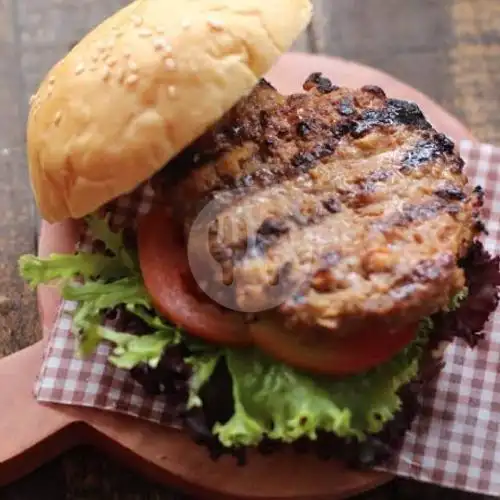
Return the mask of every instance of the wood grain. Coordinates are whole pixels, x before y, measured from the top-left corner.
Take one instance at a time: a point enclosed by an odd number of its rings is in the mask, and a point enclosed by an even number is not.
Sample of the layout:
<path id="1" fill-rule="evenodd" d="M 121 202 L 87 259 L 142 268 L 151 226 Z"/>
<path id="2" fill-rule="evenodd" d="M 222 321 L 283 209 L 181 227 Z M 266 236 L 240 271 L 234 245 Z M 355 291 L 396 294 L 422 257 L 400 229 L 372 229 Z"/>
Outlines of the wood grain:
<path id="1" fill-rule="evenodd" d="M 0 419 L 0 435 L 5 437 L 0 441 L 0 486 L 26 474 L 63 451 L 79 443 L 91 443 L 143 472 L 145 476 L 195 492 L 202 498 L 232 499 L 262 499 L 319 500 L 347 498 L 355 493 L 369 490 L 390 480 L 391 474 L 350 470 L 339 463 L 321 461 L 312 456 L 299 457 L 291 452 L 265 457 L 256 453 L 250 454 L 248 466 L 241 468 L 228 457 L 218 462 L 209 461 L 205 450 L 195 445 L 185 433 L 162 428 L 142 420 L 130 418 L 118 414 L 77 407 L 39 405 L 32 397 L 32 388 L 41 362 L 43 345 L 39 343 L 0 361 L 0 407 L 4 409 Z M 314 71 L 336 75 L 337 83 L 349 87 L 359 87 L 366 81 L 382 87 L 392 96 L 417 102 L 432 122 L 451 137 L 470 138 L 469 132 L 455 119 L 446 113 L 430 99 L 382 72 L 337 58 L 298 53 L 284 55 L 266 77 L 283 93 L 299 92 L 303 81 Z M 76 221 L 52 225 L 42 224 L 38 254 L 44 257 L 56 252 L 72 253 L 79 234 Z M 41 315 L 48 332 L 55 318 L 58 302 L 51 289 L 44 289 L 39 292 Z"/>
<path id="2" fill-rule="evenodd" d="M 312 46 L 319 51 L 372 65 L 390 73 L 424 92 L 464 121 L 481 141 L 500 142 L 500 91 L 500 2 L 492 0 L 383 0 L 315 0 L 316 14 L 312 30 L 313 35 Z"/>
<path id="3" fill-rule="evenodd" d="M 23 134 L 21 125 L 24 96 L 20 68 L 18 63 L 19 53 L 15 20 L 15 12 L 10 0 L 0 0 L 0 110 L 1 114 L 0 125 L 0 267 L 0 356 L 19 349 L 35 341 L 40 335 L 36 313 L 34 295 L 28 291 L 17 275 L 16 263 L 19 253 L 33 251 L 35 242 L 34 231 L 34 207 L 26 169 L 23 148 Z"/>
<path id="4" fill-rule="evenodd" d="M 450 93 L 448 71 L 448 49 L 453 31 L 446 1 L 424 0 L 413 1 L 387 0 L 320 0 L 315 3 L 316 7 L 315 37 L 318 50 L 374 66 L 391 74 L 418 89 L 448 108 L 451 103 L 446 101 Z"/>
<path id="5" fill-rule="evenodd" d="M 453 104 L 465 122 L 473 129 L 482 140 L 500 144 L 500 116 L 499 112 L 500 80 L 500 2 L 485 0 L 478 0 L 473 3 L 462 0 L 454 0 L 451 6 L 450 13 L 456 43 L 449 49 L 450 59 L 450 71 L 452 82 L 455 92 Z"/>
<path id="6" fill-rule="evenodd" d="M 315 0 L 317 14 L 309 34 L 296 44 L 303 50 L 319 51 L 350 58 L 381 68 L 412 84 L 462 118 L 480 139 L 500 143 L 500 94 L 497 90 L 500 79 L 498 45 L 500 38 L 499 1 L 491 0 Z M 72 42 L 80 38 L 89 28 L 127 0 L 0 0 L 0 214 L 0 302 L 0 355 L 4 355 L 34 342 L 40 335 L 34 297 L 16 277 L 16 256 L 33 249 L 37 219 L 33 211 L 24 165 L 23 142 L 27 101 L 43 74 L 67 49 Z M 148 482 L 92 450 L 84 448 L 68 454 L 9 488 L 0 490 L 0 499 L 40 499 L 41 493 L 51 499 L 156 499 L 181 500 L 183 496 Z M 449 495 L 440 489 L 398 480 L 389 486 L 369 495 L 369 498 L 414 499 L 424 497 L 467 498 L 460 494 Z"/>

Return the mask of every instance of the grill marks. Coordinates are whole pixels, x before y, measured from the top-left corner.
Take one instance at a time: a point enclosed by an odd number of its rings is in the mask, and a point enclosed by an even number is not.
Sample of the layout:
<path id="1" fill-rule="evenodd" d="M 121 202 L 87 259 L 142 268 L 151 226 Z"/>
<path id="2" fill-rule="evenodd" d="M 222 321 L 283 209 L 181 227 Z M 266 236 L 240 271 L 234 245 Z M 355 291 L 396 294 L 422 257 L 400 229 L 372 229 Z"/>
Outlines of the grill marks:
<path id="1" fill-rule="evenodd" d="M 253 185 L 249 190 L 239 189 L 220 203 L 220 211 L 218 215 L 222 218 L 241 220 L 243 224 L 247 223 L 247 230 L 237 232 L 235 237 L 222 237 L 214 245 L 214 253 L 224 256 L 223 246 L 231 248 L 234 259 L 239 262 L 244 259 L 263 257 L 264 252 L 274 247 L 293 230 L 293 237 L 300 239 L 300 232 L 309 227 L 319 224 L 329 217 L 334 217 L 345 209 L 352 210 L 361 209 L 371 203 L 373 197 L 393 195 L 388 186 L 384 186 L 384 182 L 393 179 L 398 172 L 394 165 L 386 165 L 384 170 L 374 161 L 369 159 L 356 162 L 344 162 L 333 171 L 330 164 L 321 165 L 314 170 L 314 179 L 306 175 L 265 187 Z M 337 178 L 343 178 L 344 182 L 340 184 Z M 268 213 L 273 213 L 272 218 L 267 218 Z M 233 215 L 242 213 L 241 217 Z"/>
<path id="2" fill-rule="evenodd" d="M 424 137 L 402 161 L 401 171 L 408 174 L 415 168 L 437 160 L 453 156 L 453 144 L 443 135 L 434 133 L 420 110 L 415 104 L 393 99 L 387 99 L 383 91 L 375 86 L 366 86 L 356 91 L 340 89 L 319 73 L 313 73 L 306 82 L 303 88 L 310 90 L 310 94 L 295 94 L 285 98 L 279 95 L 268 83 L 263 81 L 253 94 L 230 111 L 225 119 L 189 149 L 195 153 L 186 153 L 177 163 L 195 164 L 205 177 L 210 176 L 209 169 L 227 154 L 234 156 L 234 147 L 246 150 L 237 161 L 240 172 L 233 168 L 228 173 L 214 172 L 211 186 L 205 188 L 209 191 L 254 187 L 265 188 L 307 174 L 318 166 L 345 154 L 344 149 L 355 141 L 377 133 L 391 138 L 404 128 L 411 129 L 414 135 Z M 358 149 L 358 153 L 367 156 L 380 152 L 381 145 L 375 147 L 376 151 Z M 167 171 L 183 169 L 176 166 Z M 196 152 L 202 149 L 203 158 Z"/>
<path id="3" fill-rule="evenodd" d="M 433 259 L 425 259 L 417 263 L 413 269 L 408 274 L 401 276 L 399 282 L 390 290 L 390 297 L 398 301 L 418 300 L 418 291 L 421 286 L 430 283 L 435 283 L 446 282 L 449 278 L 457 261 L 454 256 L 448 253 L 438 255 Z"/>
<path id="4" fill-rule="evenodd" d="M 387 100 L 383 108 L 360 111 L 355 105 L 356 99 L 348 95 L 335 102 L 335 109 L 340 117 L 333 126 L 315 119 L 301 120 L 296 124 L 296 132 L 299 138 L 304 140 L 303 147 L 287 163 L 260 170 L 241 179 L 234 178 L 224 184 L 223 188 L 235 188 L 244 185 L 257 185 L 261 187 L 267 187 L 304 174 L 315 168 L 318 164 L 330 160 L 342 147 L 342 140 L 360 139 L 381 128 L 411 127 L 416 131 L 422 131 L 423 139 L 417 142 L 412 150 L 408 151 L 401 163 L 401 172 L 410 173 L 414 169 L 428 165 L 438 159 L 445 160 L 454 156 L 454 144 L 444 135 L 428 131 L 431 127 L 420 110 L 415 104 L 397 100 Z M 278 140 L 267 137 L 266 142 L 266 154 L 272 156 L 273 152 L 278 146 Z M 364 92 L 380 97 L 380 93 L 372 87 L 364 87 Z M 459 158 L 455 158 L 456 170 L 461 171 L 464 162 Z M 288 104 L 298 102 L 293 97 Z M 272 122 L 267 118 L 266 122 L 270 127 Z"/>
<path id="5" fill-rule="evenodd" d="M 336 153 L 341 139 L 349 134 L 353 126 L 350 120 L 343 121 L 331 127 L 323 123 L 316 123 L 312 120 L 301 120 L 295 126 L 299 138 L 303 139 L 302 148 L 288 158 L 283 158 L 281 164 L 271 163 L 268 167 L 267 160 L 274 157 L 275 151 L 280 145 L 280 140 L 270 136 L 265 141 L 265 147 L 260 149 L 260 157 L 256 161 L 264 162 L 265 166 L 256 171 L 240 177 L 220 177 L 217 189 L 234 189 L 242 187 L 256 186 L 262 188 L 281 183 L 286 180 L 290 180 L 305 174 L 330 158 Z"/>
<path id="6" fill-rule="evenodd" d="M 453 156 L 454 148 L 454 143 L 448 138 L 442 134 L 425 134 L 425 139 L 419 141 L 411 151 L 409 151 L 403 160 L 401 170 L 404 172 L 410 172 L 411 170 L 420 168 L 425 166 L 437 159 L 441 159 Z M 457 172 L 461 172 L 464 165 L 462 158 L 457 157 L 453 159 L 453 170 Z"/>
<path id="7" fill-rule="evenodd" d="M 322 204 L 327 211 L 332 214 L 335 214 L 340 212 L 342 208 L 341 204 L 339 200 L 333 197 L 329 197 L 329 198 L 323 201 L 322 200 Z"/>
<path id="8" fill-rule="evenodd" d="M 443 200 L 437 199 L 424 200 L 420 203 L 408 203 L 403 206 L 401 210 L 393 213 L 376 222 L 375 226 L 382 231 L 398 227 L 408 227 L 413 224 L 418 224 L 434 218 L 444 212 L 454 216 L 460 210 L 460 206 L 456 204 L 450 204 Z"/>
<path id="9" fill-rule="evenodd" d="M 440 187 L 434 191 L 434 194 L 440 198 L 447 201 L 461 201 L 465 200 L 466 196 L 465 192 L 460 188 L 452 183 L 446 182 Z"/>
<path id="10" fill-rule="evenodd" d="M 356 112 L 356 108 L 355 108 L 353 103 L 352 98 L 346 97 L 342 99 L 341 100 L 337 105 L 337 109 L 340 115 L 345 116 L 351 116 L 355 114 Z"/>
<path id="11" fill-rule="evenodd" d="M 364 163 L 366 171 L 358 164 L 351 179 L 342 171 L 337 172 L 347 180 L 340 186 L 335 175 L 328 175 L 319 182 L 320 172 L 331 174 L 329 165 L 323 165 L 316 170 L 316 182 L 312 184 L 308 176 L 288 180 L 286 184 L 257 185 L 253 182 L 253 189 L 245 190 L 240 188 L 234 192 L 234 197 L 228 197 L 223 211 L 229 219 L 236 210 L 243 214 L 244 221 L 250 213 L 254 230 L 248 227 L 235 239 L 223 239 L 214 244 L 212 251 L 216 255 L 223 257 L 221 261 L 238 263 L 244 260 L 264 258 L 266 252 L 280 244 L 286 244 L 281 241 L 289 237 L 299 239 L 303 230 L 322 223 L 344 211 L 351 211 L 354 217 L 356 212 L 368 209 L 376 201 L 383 204 L 390 199 L 403 201 L 408 191 L 408 184 L 419 185 L 419 181 L 401 175 L 398 166 L 400 162 L 373 169 L 373 165 L 369 159 Z M 465 201 L 466 194 L 458 187 L 448 183 L 435 191 L 432 198 L 423 198 L 414 203 L 404 203 L 402 207 L 386 205 L 384 212 L 374 219 L 373 227 L 380 231 L 389 231 L 397 227 L 403 228 L 412 225 L 417 225 L 445 213 L 456 215 L 461 209 L 460 205 L 451 201 Z M 277 212 L 275 216 L 259 220 L 271 211 Z M 399 182 L 399 190 L 393 187 Z"/>
<path id="12" fill-rule="evenodd" d="M 225 206 L 225 216 L 230 218 L 236 210 L 243 214 L 243 221 L 249 217 L 256 231 L 248 227 L 234 239 L 222 238 L 213 247 L 214 254 L 225 256 L 224 261 L 232 259 L 237 262 L 247 259 L 264 258 L 265 253 L 280 244 L 285 244 L 281 240 L 294 238 L 300 240 L 305 229 L 315 226 L 346 211 L 352 212 L 353 218 L 359 210 L 370 209 L 373 200 L 385 205 L 385 211 L 375 218 L 373 227 L 380 231 L 389 231 L 397 227 L 406 227 L 419 224 L 446 212 L 452 216 L 460 212 L 460 206 L 449 201 L 462 201 L 465 197 L 458 199 L 457 188 L 452 186 L 442 188 L 455 197 L 450 199 L 441 197 L 423 198 L 414 203 L 406 203 L 400 208 L 396 208 L 399 200 L 404 200 L 401 193 L 407 193 L 406 184 L 402 184 L 399 193 L 383 182 L 393 179 L 398 172 L 394 169 L 375 170 L 359 182 L 353 181 L 347 186 L 337 187 L 335 177 L 331 177 L 310 189 L 306 180 L 295 182 L 287 190 L 287 186 L 275 186 L 263 191 L 257 190 L 250 191 Z M 394 207 L 386 203 L 390 198 L 394 203 Z M 273 217 L 265 217 L 270 212 L 276 213 Z"/>
<path id="13" fill-rule="evenodd" d="M 384 108 L 378 109 L 369 109 L 362 112 L 359 120 L 357 120 L 351 135 L 356 139 L 362 137 L 377 127 L 405 125 L 420 130 L 427 130 L 432 127 L 427 121 L 419 108 L 416 104 L 405 101 L 393 99 L 388 99 Z"/>
<path id="14" fill-rule="evenodd" d="M 256 231 L 255 242 L 255 247 L 259 253 L 263 253 L 282 236 L 289 233 L 290 229 L 290 226 L 287 220 L 282 218 L 280 219 L 267 218 L 264 221 Z"/>
<path id="15" fill-rule="evenodd" d="M 437 299 L 461 281 L 454 273 L 455 254 L 450 263 L 441 255 L 450 255 L 449 248 L 463 246 L 482 229 L 471 208 L 480 205 L 481 191 L 466 194 L 464 187 L 466 180 L 461 174 L 463 164 L 449 139 L 435 131 L 415 104 L 388 98 L 380 88 L 368 85 L 354 92 L 337 87 L 317 72 L 309 77 L 304 86 L 310 93 L 283 97 L 264 82 L 206 136 L 199 141 L 206 156 L 173 189 L 172 196 L 181 216 L 196 212 L 200 203 L 225 194 L 226 199 L 218 215 L 235 219 L 239 229 L 231 236 L 211 239 L 212 254 L 254 283 L 265 276 L 271 281 L 284 271 L 295 278 L 302 273 L 305 284 L 297 295 L 279 310 L 284 314 L 294 315 L 302 322 L 315 323 L 331 329 L 342 328 L 342 315 L 357 315 L 363 307 L 367 313 L 395 308 L 397 302 L 404 317 L 408 297 L 432 282 L 440 283 L 438 290 L 425 290 L 415 303 L 419 308 L 427 303 L 438 305 Z M 317 299 L 316 294 L 327 294 L 323 307 L 310 302 Z M 443 233 L 433 241 L 439 248 L 425 244 L 438 229 Z M 383 285 L 388 287 L 383 300 L 369 296 L 382 293 Z M 376 284 L 370 282 L 372 275 L 382 276 Z M 336 257 L 325 260 L 325 254 Z M 454 281 L 448 288 L 444 284 Z"/>
<path id="16" fill-rule="evenodd" d="M 226 262 L 230 260 L 236 263 L 252 259 L 263 258 L 266 252 L 280 244 L 289 237 L 295 237 L 306 228 L 317 225 L 327 218 L 341 212 L 343 208 L 340 200 L 328 193 L 317 196 L 314 194 L 310 195 L 295 189 L 294 194 L 271 189 L 265 196 L 257 192 L 245 198 L 221 215 L 230 217 L 231 212 L 243 207 L 240 230 L 232 235 L 224 235 L 220 238 L 213 240 L 211 248 L 213 254 L 223 257 L 218 262 Z M 268 216 L 268 212 L 274 212 L 274 216 Z"/>

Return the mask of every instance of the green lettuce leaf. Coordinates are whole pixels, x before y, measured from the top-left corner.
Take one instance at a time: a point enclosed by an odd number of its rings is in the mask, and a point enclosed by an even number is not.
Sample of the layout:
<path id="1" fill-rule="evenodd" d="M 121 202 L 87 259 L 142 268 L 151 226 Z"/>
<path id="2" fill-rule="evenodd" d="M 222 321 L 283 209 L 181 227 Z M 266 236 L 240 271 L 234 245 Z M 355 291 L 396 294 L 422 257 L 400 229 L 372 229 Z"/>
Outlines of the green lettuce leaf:
<path id="1" fill-rule="evenodd" d="M 79 353 L 84 356 L 91 354 L 102 341 L 112 345 L 113 349 L 109 361 L 119 368 L 130 369 L 142 363 L 146 363 L 152 367 L 156 367 L 165 349 L 170 345 L 179 343 L 181 339 L 180 331 L 152 312 L 151 300 L 144 286 L 136 256 L 125 248 L 123 240 L 123 232 L 113 232 L 109 227 L 108 220 L 92 216 L 85 219 L 93 238 L 102 241 L 107 249 L 112 255 L 95 254 L 80 252 L 73 255 L 61 254 L 54 254 L 46 258 L 40 258 L 33 255 L 22 256 L 19 261 L 20 274 L 32 287 L 51 283 L 59 285 L 63 299 L 78 302 L 73 317 L 72 328 L 78 339 Z M 152 328 L 153 332 L 149 335 L 139 336 L 118 332 L 103 326 L 104 312 L 122 305 L 139 317 Z"/>
<path id="2" fill-rule="evenodd" d="M 266 437 L 290 443 L 304 436 L 314 440 L 320 430 L 362 440 L 367 434 L 379 432 L 400 407 L 401 402 L 397 394 L 398 390 L 417 375 L 422 351 L 433 325 L 430 319 L 423 320 L 414 342 L 389 361 L 365 373 L 336 380 L 331 378 L 311 375 L 282 364 L 253 349 L 221 349 L 210 346 L 199 339 L 190 337 L 165 321 L 156 313 L 143 283 L 136 256 L 124 247 L 123 234 L 110 231 L 107 220 L 91 217 L 86 220 L 94 237 L 103 241 L 111 256 L 78 253 L 74 255 L 53 255 L 45 259 L 29 256 L 20 257 L 20 273 L 33 287 L 45 283 L 61 283 L 63 298 L 78 302 L 73 320 L 74 330 L 78 336 L 81 354 L 90 354 L 102 341 L 112 345 L 112 351 L 109 361 L 117 367 L 131 369 L 143 362 L 155 368 L 167 346 L 182 342 L 190 348 L 191 356 L 185 361 L 191 364 L 193 374 L 190 381 L 189 409 L 203 405 L 200 391 L 211 379 L 218 363 L 225 363 L 232 381 L 234 405 L 234 413 L 228 422 L 215 424 L 213 432 L 225 447 L 256 445 Z M 103 325 L 104 312 L 118 306 L 124 306 L 151 327 L 152 334 L 140 336 L 115 331 Z M 452 300 L 449 308 L 456 308 L 467 295 L 466 290 Z"/>
<path id="3" fill-rule="evenodd" d="M 140 270 L 136 256 L 125 248 L 123 238 L 123 232 L 114 232 L 109 228 L 108 219 L 102 219 L 96 216 L 89 216 L 86 220 L 87 226 L 94 238 L 103 242 L 105 246 L 113 255 L 94 254 L 85 252 L 78 252 L 72 255 L 64 254 L 53 254 L 46 258 L 41 258 L 30 254 L 21 256 L 18 264 L 21 277 L 33 287 L 43 284 L 65 285 L 69 280 L 80 279 L 89 280 L 98 278 L 105 281 L 114 280 L 128 276 L 140 276 Z"/>
<path id="4" fill-rule="evenodd" d="M 111 251 L 122 263 L 126 268 L 135 273 L 139 268 L 136 255 L 125 248 L 123 237 L 123 230 L 114 232 L 110 229 L 109 222 L 109 217 L 101 218 L 94 216 L 87 216 L 86 222 L 93 239 L 102 241 L 104 244 L 107 250 Z"/>
<path id="5" fill-rule="evenodd" d="M 72 324 L 73 332 L 79 336 L 79 349 L 81 354 L 86 355 L 91 354 L 102 340 L 98 327 L 103 321 L 103 314 L 108 310 L 124 304 L 130 307 L 142 306 L 146 308 L 152 307 L 149 296 L 141 280 L 137 277 L 127 277 L 110 283 L 95 281 L 90 281 L 83 284 L 74 283 L 65 285 L 62 289 L 62 297 L 67 300 L 77 301 L 78 305 L 74 314 Z"/>
<path id="6" fill-rule="evenodd" d="M 462 291 L 458 292 L 451 300 L 448 306 L 443 309 L 444 312 L 448 312 L 453 311 L 459 308 L 463 301 L 468 297 L 469 291 L 467 287 L 465 287 Z"/>
<path id="7" fill-rule="evenodd" d="M 133 303 L 132 301 L 126 304 L 126 309 L 133 314 L 141 319 L 145 323 L 152 328 L 158 330 L 175 330 L 176 334 L 180 339 L 181 332 L 178 328 L 174 328 L 171 324 L 167 322 L 155 313 L 148 298 L 147 303 L 141 305 L 140 302 Z"/>
<path id="8" fill-rule="evenodd" d="M 256 445 L 265 437 L 285 442 L 292 442 L 302 437 L 315 439 L 319 430 L 335 433 L 339 436 L 363 439 L 367 434 L 378 432 L 400 407 L 401 401 L 396 392 L 417 375 L 422 348 L 427 341 L 430 325 L 426 320 L 413 343 L 389 361 L 365 373 L 336 380 L 331 378 L 311 375 L 277 362 L 254 350 L 247 351 L 227 350 L 224 356 L 233 381 L 234 415 L 227 423 L 215 425 L 214 432 L 225 447 Z"/>
<path id="9" fill-rule="evenodd" d="M 131 312 L 143 320 L 149 326 L 155 331 L 150 334 L 140 336 L 123 333 L 108 329 L 99 332 L 103 339 L 110 342 L 116 346 L 111 357 L 109 358 L 111 363 L 120 368 L 129 369 L 129 370 L 142 363 L 147 363 L 151 368 L 156 368 L 166 348 L 172 345 L 179 344 L 182 340 L 182 335 L 179 329 L 164 321 L 158 316 L 151 312 L 151 307 L 149 303 L 141 304 L 139 300 L 134 303 L 129 302 L 125 307 Z"/>
<path id="10" fill-rule="evenodd" d="M 222 356 L 223 352 L 219 350 L 214 352 L 199 353 L 186 360 L 192 366 L 192 374 L 189 385 L 190 389 L 189 397 L 187 406 L 190 410 L 195 407 L 202 407 L 203 403 L 199 394 L 201 390 L 210 379 L 214 372 L 216 367 Z"/>
<path id="11" fill-rule="evenodd" d="M 33 255 L 24 255 L 19 258 L 19 270 L 21 277 L 33 287 L 43 284 L 63 285 L 68 281 L 73 280 L 79 277 L 86 279 L 90 279 L 98 276 L 108 279 L 115 279 L 123 276 L 129 273 L 128 269 L 116 258 L 97 254 L 78 253 L 74 255 L 54 254 L 46 258 L 40 258 Z"/>
<path id="12" fill-rule="evenodd" d="M 75 301 L 87 302 L 91 301 L 97 309 L 101 310 L 113 307 L 119 304 L 127 304 L 134 305 L 141 304 L 147 307 L 150 305 L 150 299 L 142 282 L 139 278 L 133 277 L 126 277 L 113 282 L 91 281 L 80 284 L 66 284 L 62 289 L 62 295 L 64 299 Z"/>
<path id="13" fill-rule="evenodd" d="M 140 364 L 145 363 L 154 368 L 156 368 L 165 349 L 169 346 L 178 343 L 179 339 L 174 328 L 159 330 L 152 334 L 140 336 L 117 332 L 116 331 L 98 326 L 95 333 L 102 340 L 107 341 L 115 346 L 109 359 L 111 363 L 120 368 L 129 370 Z"/>

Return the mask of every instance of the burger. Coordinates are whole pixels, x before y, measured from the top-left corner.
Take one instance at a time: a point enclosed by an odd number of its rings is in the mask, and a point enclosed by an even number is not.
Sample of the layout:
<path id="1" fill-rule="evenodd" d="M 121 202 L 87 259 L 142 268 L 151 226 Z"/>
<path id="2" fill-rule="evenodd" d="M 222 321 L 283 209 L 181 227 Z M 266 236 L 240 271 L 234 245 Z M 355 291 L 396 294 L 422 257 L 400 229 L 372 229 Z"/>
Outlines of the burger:
<path id="1" fill-rule="evenodd" d="M 498 304 L 499 262 L 481 244 L 483 189 L 470 185 L 454 143 L 431 125 L 416 104 L 386 96 L 384 90 L 367 82 L 361 89 L 340 88 L 320 72 L 309 75 L 300 94 L 284 95 L 262 78 L 310 21 L 311 6 L 308 0 L 177 0 L 136 0 L 98 26 L 51 69 L 32 99 L 27 130 L 29 172 L 40 215 L 50 223 L 71 219 L 82 222 L 94 245 L 79 244 L 72 255 L 21 256 L 20 273 L 32 285 L 57 284 L 63 298 L 77 303 L 72 323 L 81 354 L 90 355 L 101 342 L 110 346 L 109 362 L 125 370 L 150 393 L 164 399 L 170 416 L 215 458 L 231 453 L 243 464 L 249 447 L 269 454 L 286 446 L 361 467 L 385 463 L 396 454 L 420 408 L 422 396 L 442 369 L 444 347 L 456 339 L 474 348 L 484 336 L 484 325 Z M 149 196 L 131 220 L 119 215 L 124 196 L 143 199 L 146 190 Z"/>

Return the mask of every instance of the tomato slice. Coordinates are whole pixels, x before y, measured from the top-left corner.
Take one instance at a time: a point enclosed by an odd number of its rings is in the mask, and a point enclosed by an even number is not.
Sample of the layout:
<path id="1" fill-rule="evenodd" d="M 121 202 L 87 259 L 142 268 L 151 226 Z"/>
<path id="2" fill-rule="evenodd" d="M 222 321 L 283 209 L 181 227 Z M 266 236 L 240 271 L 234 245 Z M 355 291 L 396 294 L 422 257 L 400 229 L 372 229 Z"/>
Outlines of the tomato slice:
<path id="1" fill-rule="evenodd" d="M 398 332 L 372 331 L 368 330 L 345 338 L 329 340 L 325 342 L 305 342 L 292 331 L 288 331 L 270 321 L 263 321 L 249 325 L 249 332 L 255 343 L 260 349 L 275 358 L 291 366 L 309 372 L 327 375 L 344 376 L 360 373 L 376 366 L 388 360 L 399 352 L 415 338 L 417 327 L 408 327 Z"/>
<path id="2" fill-rule="evenodd" d="M 276 322 L 266 319 L 250 324 L 246 323 L 242 314 L 223 310 L 201 292 L 197 292 L 189 265 L 186 247 L 170 216 L 164 208 L 156 207 L 139 219 L 138 230 L 139 259 L 145 285 L 158 311 L 171 321 L 193 335 L 214 343 L 237 347 L 244 347 L 254 344 L 272 357 L 289 365 L 308 372 L 334 376 L 344 376 L 362 372 L 388 360 L 400 351 L 413 340 L 416 334 L 417 325 L 395 332 L 369 330 L 343 338 L 304 342 L 304 337 L 286 330 Z"/>
<path id="3" fill-rule="evenodd" d="M 140 265 L 145 285 L 157 310 L 168 319 L 191 334 L 212 342 L 232 346 L 245 346 L 253 343 L 248 336 L 248 327 L 241 314 L 225 311 L 203 296 L 203 292 L 197 292 L 189 265 L 186 248 L 182 238 L 165 208 L 155 206 L 149 213 L 140 217 L 138 224 L 138 248 Z"/>

